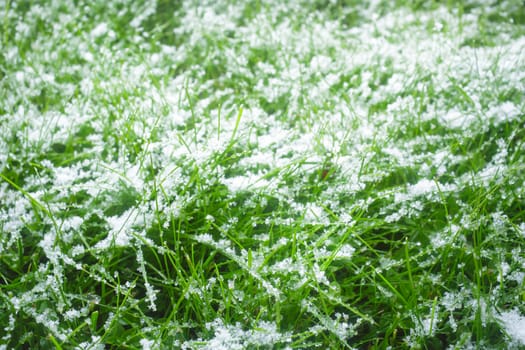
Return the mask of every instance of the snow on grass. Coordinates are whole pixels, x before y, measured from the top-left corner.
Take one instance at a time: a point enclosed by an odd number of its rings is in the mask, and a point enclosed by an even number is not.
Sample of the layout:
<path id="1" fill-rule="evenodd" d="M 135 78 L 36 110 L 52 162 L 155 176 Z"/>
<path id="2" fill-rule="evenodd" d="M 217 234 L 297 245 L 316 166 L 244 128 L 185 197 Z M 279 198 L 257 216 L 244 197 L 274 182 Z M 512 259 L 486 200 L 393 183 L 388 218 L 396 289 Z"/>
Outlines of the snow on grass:
<path id="1" fill-rule="evenodd" d="M 523 345 L 525 344 L 525 317 L 520 314 L 518 310 L 510 310 L 501 314 L 500 318 L 503 323 L 506 332 L 510 335 L 513 342 Z"/>
<path id="2" fill-rule="evenodd" d="M 520 346 L 524 293 L 523 150 L 525 71 L 524 13 L 521 1 L 463 1 L 446 5 L 405 1 L 391 2 L 255 1 L 115 1 L 100 3 L 64 1 L 32 3 L 4 2 L 0 80 L 0 325 L 0 348 L 102 348 L 106 346 L 205 348 L 420 348 Z"/>

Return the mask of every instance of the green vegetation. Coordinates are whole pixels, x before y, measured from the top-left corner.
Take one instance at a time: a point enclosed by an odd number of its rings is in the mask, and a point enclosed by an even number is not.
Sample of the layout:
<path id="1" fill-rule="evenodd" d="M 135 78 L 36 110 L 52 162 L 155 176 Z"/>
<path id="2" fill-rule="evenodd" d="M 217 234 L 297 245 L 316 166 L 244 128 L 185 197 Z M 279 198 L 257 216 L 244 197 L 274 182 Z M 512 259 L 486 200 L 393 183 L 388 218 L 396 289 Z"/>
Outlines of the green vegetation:
<path id="1" fill-rule="evenodd" d="M 0 349 L 405 349 L 524 348 L 525 344 L 525 70 L 525 8 L 522 1 L 342 1 L 238 1 L 128 1 L 14 1 L 0 1 Z"/>

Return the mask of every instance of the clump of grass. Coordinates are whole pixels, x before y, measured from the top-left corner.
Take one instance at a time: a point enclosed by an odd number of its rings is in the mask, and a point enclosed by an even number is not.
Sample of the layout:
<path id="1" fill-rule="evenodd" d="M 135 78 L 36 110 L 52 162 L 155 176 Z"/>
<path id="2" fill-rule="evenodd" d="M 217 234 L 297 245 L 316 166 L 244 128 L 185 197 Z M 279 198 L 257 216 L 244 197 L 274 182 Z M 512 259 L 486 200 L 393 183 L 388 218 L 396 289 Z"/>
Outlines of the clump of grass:
<path id="1" fill-rule="evenodd" d="M 525 240 L 523 163 L 524 97 L 523 25 L 520 1 L 442 3 L 414 1 L 363 3 L 354 1 L 269 3 L 216 1 L 204 3 L 154 1 L 93 3 L 63 0 L 28 4 L 8 1 L 3 4 L 0 68 L 0 319 L 0 348 L 133 348 L 233 349 L 256 348 L 519 348 L 525 344 L 520 326 L 524 326 L 525 274 L 522 246 Z"/>

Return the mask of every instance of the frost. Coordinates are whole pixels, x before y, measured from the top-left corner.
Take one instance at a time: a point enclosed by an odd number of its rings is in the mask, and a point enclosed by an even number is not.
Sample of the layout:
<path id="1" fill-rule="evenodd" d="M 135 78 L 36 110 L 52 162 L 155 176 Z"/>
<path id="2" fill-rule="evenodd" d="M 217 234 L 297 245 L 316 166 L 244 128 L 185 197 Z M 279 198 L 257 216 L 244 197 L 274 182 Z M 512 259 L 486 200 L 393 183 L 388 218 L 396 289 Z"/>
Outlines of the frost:
<path id="1" fill-rule="evenodd" d="M 519 118 L 520 114 L 520 110 L 512 101 L 506 101 L 501 104 L 494 106 L 487 112 L 488 115 L 493 117 L 496 125 Z"/>
<path id="2" fill-rule="evenodd" d="M 82 350 L 101 350 L 105 349 L 105 344 L 104 344 L 100 342 L 101 338 L 100 336 L 92 336 L 91 338 L 91 342 L 83 342 L 79 344 L 77 349 Z"/>
<path id="3" fill-rule="evenodd" d="M 352 246 L 348 244 L 344 244 L 339 250 L 336 256 L 339 258 L 344 259 L 342 258 L 350 259 L 354 253 L 355 252 L 355 248 Z"/>
<path id="4" fill-rule="evenodd" d="M 326 214 L 324 209 L 319 205 L 312 203 L 308 203 L 305 209 L 304 218 L 304 223 L 321 223 L 325 224 L 328 223 L 328 218 Z"/>
<path id="5" fill-rule="evenodd" d="M 113 245 L 119 247 L 128 246 L 132 237 L 131 231 L 137 217 L 137 213 L 135 212 L 136 208 L 132 208 L 125 211 L 121 216 L 113 216 L 106 219 L 110 227 L 109 235 L 103 240 L 97 243 L 95 247 L 98 249 L 106 249 Z"/>
<path id="6" fill-rule="evenodd" d="M 91 35 L 95 38 L 102 36 L 108 32 L 108 25 L 105 23 L 100 23 L 91 31 Z"/>
<path id="7" fill-rule="evenodd" d="M 314 333 L 318 333 L 323 330 L 328 331 L 336 335 L 341 341 L 344 344 L 349 348 L 350 346 L 346 343 L 346 339 L 353 336 L 357 333 L 355 328 L 363 321 L 359 319 L 354 323 L 349 322 L 347 315 L 336 313 L 334 314 L 335 318 L 330 317 L 321 313 L 321 312 L 315 305 L 308 301 L 303 301 L 302 305 L 306 310 L 317 318 L 319 322 L 319 325 L 310 330 L 314 332 Z"/>
<path id="8" fill-rule="evenodd" d="M 460 111 L 456 109 L 448 110 L 447 113 L 441 116 L 441 120 L 449 127 L 455 129 L 461 128 L 465 128 L 469 127 L 471 123 L 473 123 L 476 119 L 476 117 L 470 114 L 466 114 L 465 112 Z"/>
<path id="9" fill-rule="evenodd" d="M 150 283 L 146 282 L 145 284 L 146 290 L 146 297 L 149 303 L 148 308 L 153 311 L 156 311 L 157 308 L 155 302 L 157 298 L 157 293 L 158 291 L 153 288 Z"/>
<path id="10" fill-rule="evenodd" d="M 197 348 L 205 350 L 229 350 L 236 349 L 240 350 L 252 347 L 273 347 L 278 344 L 287 343 L 291 341 L 290 335 L 286 333 L 283 334 L 279 332 L 275 324 L 267 321 L 261 321 L 252 329 L 245 330 L 240 324 L 230 325 L 225 324 L 220 318 L 207 324 L 207 328 L 213 331 L 214 335 L 211 339 L 205 341 L 199 342 L 204 344 Z M 190 341 L 183 344 L 183 349 L 191 348 L 195 348 L 196 342 Z"/>
<path id="11" fill-rule="evenodd" d="M 195 237 L 196 240 L 200 242 L 210 244 L 214 243 L 214 239 L 213 238 L 210 234 L 206 233 L 207 234 L 202 234 Z"/>
<path id="12" fill-rule="evenodd" d="M 80 311 L 73 309 L 69 310 L 67 310 L 64 315 L 65 319 L 69 320 L 69 321 L 77 319 L 81 317 L 82 315 Z"/>
<path id="13" fill-rule="evenodd" d="M 436 185 L 434 182 L 427 179 L 422 179 L 417 183 L 409 187 L 408 191 L 411 195 L 416 196 L 424 195 L 428 193 L 430 193 L 436 191 Z"/>
<path id="14" fill-rule="evenodd" d="M 525 222 L 522 222 L 519 226 L 519 230 L 521 234 L 525 237 Z"/>
<path id="15" fill-rule="evenodd" d="M 143 350 L 148 350 L 155 349 L 155 346 L 154 348 L 155 341 L 154 340 L 142 339 L 140 341 L 140 345 L 141 345 Z"/>
<path id="16" fill-rule="evenodd" d="M 77 216 L 73 216 L 63 221 L 62 226 L 62 230 L 67 231 L 78 231 L 83 222 L 83 219 Z"/>
<path id="17" fill-rule="evenodd" d="M 254 174 L 249 173 L 249 174 L 242 176 L 238 176 L 230 178 L 226 178 L 221 181 L 229 188 L 232 193 L 253 189 L 260 188 L 264 188 L 268 186 L 268 182 L 260 177 Z"/>
<path id="18" fill-rule="evenodd" d="M 500 314 L 499 318 L 505 328 L 507 334 L 511 337 L 513 341 L 522 345 L 525 345 L 525 317 L 521 315 L 518 310 L 513 310 L 507 311 Z"/>
<path id="19" fill-rule="evenodd" d="M 505 19 L 516 10 L 506 1 L 469 1 L 469 10 L 460 15 L 456 6 L 423 6 L 416 12 L 404 6 L 386 6 L 381 0 L 340 7 L 334 0 L 313 10 L 309 1 L 271 1 L 255 10 L 240 1 L 181 1 L 177 6 L 160 2 L 104 2 L 103 6 L 74 6 L 74 0 L 22 7 L 16 0 L 5 8 L 0 114 L 0 259 L 8 266 L 3 279 L 9 293 L 0 307 L 2 326 L 14 338 L 21 318 L 40 325 L 27 338 L 52 334 L 67 348 L 104 349 L 103 339 L 68 328 L 86 321 L 91 307 L 104 301 L 105 319 L 100 321 L 110 330 L 126 315 L 143 315 L 132 325 L 141 331 L 127 346 L 146 349 L 167 346 L 156 341 L 184 338 L 158 319 L 160 300 L 175 283 L 188 310 L 199 312 L 198 303 L 213 300 L 197 322 L 185 325 L 184 334 L 195 338 L 178 340 L 176 348 L 279 348 L 301 346 L 302 340 L 323 348 L 325 339 L 350 348 L 349 338 L 357 334 L 353 316 L 345 315 L 345 285 L 363 279 L 370 268 L 395 274 L 406 272 L 402 241 L 395 242 L 398 236 L 421 237 L 428 245 L 406 242 L 424 282 L 445 291 L 435 309 L 406 324 L 403 334 L 414 348 L 438 326 L 463 333 L 478 309 L 468 285 L 435 273 L 436 259 L 446 256 L 457 264 L 456 272 L 469 266 L 465 261 L 473 250 L 471 230 L 483 230 L 482 240 L 475 243 L 500 284 L 522 285 L 525 273 L 519 240 L 525 237 L 525 224 L 516 213 L 525 192 L 519 175 L 524 160 L 520 147 L 525 38 L 515 35 L 513 22 L 492 20 L 492 12 Z M 283 335 L 268 304 L 254 309 L 258 302 L 285 304 L 309 314 L 294 325 L 302 328 Z M 523 318 L 517 309 L 500 314 L 508 334 L 523 345 Z M 497 306 L 522 301 L 519 287 L 490 294 Z M 380 283 L 372 289 L 385 301 L 396 296 L 392 289 Z M 106 296 L 82 295 L 82 288 L 99 291 L 102 284 Z M 487 322 L 487 306 L 482 304 L 482 322 Z M 225 186 L 227 191 L 208 191 L 212 186 Z M 238 125 L 236 116 L 242 104 L 244 112 Z M 513 245 L 510 253 L 495 243 Z M 299 287 L 304 303 L 293 297 Z M 491 45 L 475 42 L 482 35 Z M 190 275 L 172 269 L 191 268 Z M 215 316 L 228 314 L 229 324 Z M 474 347 L 467 337 L 462 345 Z"/>

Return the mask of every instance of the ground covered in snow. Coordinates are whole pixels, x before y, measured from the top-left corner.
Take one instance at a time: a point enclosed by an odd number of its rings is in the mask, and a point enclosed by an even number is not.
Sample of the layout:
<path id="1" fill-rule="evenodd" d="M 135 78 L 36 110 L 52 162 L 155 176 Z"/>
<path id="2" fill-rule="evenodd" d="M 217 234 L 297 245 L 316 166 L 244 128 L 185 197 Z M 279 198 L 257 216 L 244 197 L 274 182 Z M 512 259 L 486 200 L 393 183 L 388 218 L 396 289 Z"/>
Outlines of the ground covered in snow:
<path id="1" fill-rule="evenodd" d="M 524 348 L 525 344 L 525 9 L 521 0 L 405 1 L 310 0 L 108 1 L 61 0 L 28 2 L 0 0 L 0 349 L 117 349 L 180 348 L 184 349 L 445 348 Z"/>

